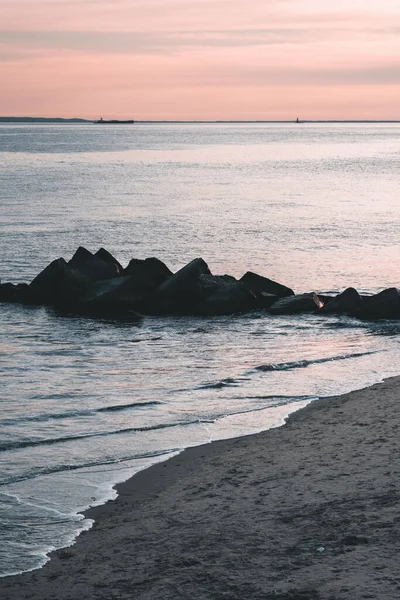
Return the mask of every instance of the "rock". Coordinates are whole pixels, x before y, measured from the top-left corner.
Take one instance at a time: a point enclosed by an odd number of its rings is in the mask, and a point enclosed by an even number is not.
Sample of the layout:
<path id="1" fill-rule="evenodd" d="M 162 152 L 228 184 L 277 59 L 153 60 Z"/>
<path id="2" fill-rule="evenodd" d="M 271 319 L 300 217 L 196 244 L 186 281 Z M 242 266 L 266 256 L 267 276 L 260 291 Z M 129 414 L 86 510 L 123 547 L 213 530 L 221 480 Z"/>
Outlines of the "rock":
<path id="1" fill-rule="evenodd" d="M 80 298 L 79 303 L 75 305 L 75 310 L 86 315 L 107 315 L 120 316 L 137 314 L 137 310 L 143 301 L 143 296 L 132 289 L 131 277 L 127 276 L 119 276 L 119 277 L 93 282 L 91 284 Z"/>
<path id="2" fill-rule="evenodd" d="M 264 293 L 276 296 L 280 298 L 286 297 L 294 295 L 294 291 L 287 287 L 274 281 L 250 271 L 248 271 L 241 277 L 240 281 L 251 291 L 256 295 Z"/>
<path id="3" fill-rule="evenodd" d="M 0 284 L 0 302 L 8 302 L 30 304 L 31 302 L 31 296 L 28 284 L 21 283 L 23 284 L 3 283 L 5 284 Z"/>
<path id="4" fill-rule="evenodd" d="M 333 313 L 338 314 L 342 313 L 351 314 L 356 314 L 360 310 L 363 300 L 355 288 L 349 287 L 340 294 L 326 303 L 320 309 L 322 313 Z M 321 296 L 318 297 L 322 300 Z"/>
<path id="5" fill-rule="evenodd" d="M 392 287 L 394 288 L 389 288 L 375 295 L 363 298 L 362 306 L 359 312 L 360 318 L 367 319 L 395 319 L 400 318 L 400 298 L 399 289 Z"/>
<path id="6" fill-rule="evenodd" d="M 18 302 L 17 295 L 17 287 L 15 284 L 9 283 L 2 283 L 4 284 L 0 284 L 0 301 L 3 302 Z"/>
<path id="7" fill-rule="evenodd" d="M 201 275 L 211 275 L 211 273 L 206 262 L 201 258 L 196 258 L 182 268 L 174 274 L 159 287 L 159 290 L 165 292 L 173 288 L 177 285 L 197 282 Z"/>
<path id="8" fill-rule="evenodd" d="M 256 295 L 257 301 L 257 307 L 260 309 L 264 309 L 268 310 L 279 298 L 275 295 L 266 293 L 264 292 L 260 292 L 260 293 Z"/>
<path id="9" fill-rule="evenodd" d="M 241 281 L 234 281 L 223 284 L 218 290 L 213 292 L 197 309 L 200 314 L 211 316 L 214 315 L 228 315 L 247 312 L 258 308 L 258 302 L 256 297 Z"/>
<path id="10" fill-rule="evenodd" d="M 317 294 L 319 299 L 323 302 L 324 305 L 330 302 L 338 296 L 338 294 L 336 293 L 320 293 L 318 292 Z"/>
<path id="11" fill-rule="evenodd" d="M 114 263 L 106 262 L 102 259 L 96 256 L 83 247 L 79 247 L 68 264 L 72 268 L 79 271 L 92 280 L 96 280 L 107 279 L 118 276 L 118 272 L 117 265 Z"/>
<path id="12" fill-rule="evenodd" d="M 50 305 L 73 305 L 80 301 L 81 298 L 91 284 L 91 280 L 79 271 L 70 267 L 62 257 L 51 262 L 41 273 L 39 273 L 29 285 L 32 302 L 39 304 Z"/>
<path id="13" fill-rule="evenodd" d="M 25 283 L 21 283 L 16 285 L 16 293 L 17 301 L 23 304 L 28 305 L 36 305 L 36 298 L 32 295 L 31 290 L 29 285 Z"/>
<path id="14" fill-rule="evenodd" d="M 122 275 L 124 270 L 121 264 L 114 258 L 112 254 L 105 249 L 104 248 L 100 248 L 94 255 L 110 265 L 115 265 L 118 275 Z"/>
<path id="15" fill-rule="evenodd" d="M 157 289 L 153 299 L 152 310 L 157 314 L 193 314 L 196 310 L 196 306 L 202 298 L 199 298 L 199 290 L 201 290 L 200 276 L 211 274 L 208 266 L 202 258 L 198 258 L 193 260 L 162 283 Z"/>
<path id="16" fill-rule="evenodd" d="M 205 298 L 219 291 L 224 287 L 238 281 L 235 277 L 228 275 L 220 275 L 204 274 L 200 276 L 198 281 L 199 287 L 199 293 Z"/>
<path id="17" fill-rule="evenodd" d="M 290 314 L 315 311 L 322 308 L 323 304 L 315 292 L 297 295 L 296 295 L 280 299 L 271 306 L 269 310 L 272 314 Z"/>
<path id="18" fill-rule="evenodd" d="M 136 286 L 139 288 L 153 289 L 159 286 L 169 279 L 173 274 L 167 266 L 160 260 L 154 257 L 143 259 L 132 259 L 124 271 L 124 275 L 129 275 L 136 282 Z"/>

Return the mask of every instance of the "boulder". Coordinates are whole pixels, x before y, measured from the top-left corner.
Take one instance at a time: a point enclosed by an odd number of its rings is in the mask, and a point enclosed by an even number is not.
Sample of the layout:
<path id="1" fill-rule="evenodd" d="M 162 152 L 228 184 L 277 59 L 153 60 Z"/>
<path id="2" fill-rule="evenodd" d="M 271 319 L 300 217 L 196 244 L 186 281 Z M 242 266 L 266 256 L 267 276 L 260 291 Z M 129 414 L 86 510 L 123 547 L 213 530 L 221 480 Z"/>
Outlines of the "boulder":
<path id="1" fill-rule="evenodd" d="M 294 291 L 287 287 L 274 281 L 250 271 L 248 271 L 241 277 L 240 281 L 251 291 L 256 295 L 264 293 L 276 296 L 280 298 L 286 297 L 294 295 Z"/>
<path id="2" fill-rule="evenodd" d="M 228 275 L 223 275 L 201 274 L 198 281 L 199 289 L 199 295 L 200 293 L 204 299 L 218 292 L 227 286 L 237 283 L 237 279 L 235 277 Z"/>
<path id="3" fill-rule="evenodd" d="M 400 293 L 398 289 L 393 287 L 382 291 L 379 293 L 372 296 L 363 298 L 362 306 L 359 312 L 360 318 L 367 319 L 396 319 L 400 318 Z"/>
<path id="4" fill-rule="evenodd" d="M 319 299 L 323 302 L 324 305 L 330 302 L 335 299 L 338 295 L 337 293 L 320 293 L 318 292 L 317 294 Z"/>
<path id="5" fill-rule="evenodd" d="M 218 315 L 227 315 L 248 312 L 257 308 L 258 302 L 256 297 L 241 281 L 232 281 L 224 284 L 217 290 L 212 293 L 201 305 L 199 303 L 197 310 L 200 314 L 209 316 Z"/>
<path id="6" fill-rule="evenodd" d="M 52 305 L 73 305 L 80 301 L 81 298 L 87 290 L 91 283 L 90 279 L 80 272 L 70 267 L 62 257 L 53 261 L 40 273 L 34 279 L 29 285 L 30 293 L 33 302 L 37 304 Z"/>
<path id="7" fill-rule="evenodd" d="M 79 271 L 92 280 L 98 280 L 107 279 L 118 276 L 118 269 L 116 264 L 114 263 L 107 262 L 97 256 L 96 256 L 83 247 L 79 247 L 68 264 L 72 268 Z"/>
<path id="8" fill-rule="evenodd" d="M 131 284 L 131 278 L 127 276 L 119 276 L 119 277 L 93 282 L 90 285 L 80 297 L 79 302 L 74 308 L 80 313 L 88 315 L 107 315 L 120 316 L 137 314 L 137 310 L 143 301 L 143 295 L 134 291 Z"/>
<path id="9" fill-rule="evenodd" d="M 0 302 L 18 302 L 17 287 L 15 284 L 11 283 L 2 283 L 4 284 L 0 284 Z"/>
<path id="10" fill-rule="evenodd" d="M 360 309 L 363 301 L 356 289 L 350 287 L 343 291 L 343 292 L 327 302 L 320 309 L 322 313 L 347 314 L 356 314 Z M 321 296 L 318 297 L 322 300 Z"/>
<path id="11" fill-rule="evenodd" d="M 112 254 L 105 249 L 104 248 L 100 248 L 94 255 L 102 260 L 107 263 L 115 266 L 119 275 L 122 275 L 124 270 L 122 266 Z"/>
<path id="12" fill-rule="evenodd" d="M 256 294 L 257 302 L 257 308 L 259 309 L 263 309 L 268 310 L 271 306 L 277 302 L 279 298 L 275 295 L 266 293 L 267 292 L 261 292 L 258 294 Z"/>
<path id="13" fill-rule="evenodd" d="M 211 275 L 208 266 L 202 258 L 198 258 L 193 260 L 166 280 L 158 287 L 152 300 L 152 311 L 156 314 L 193 314 L 196 310 L 196 306 L 202 298 L 198 296 L 201 289 L 200 275 Z"/>
<path id="14" fill-rule="evenodd" d="M 0 302 L 11 302 L 29 304 L 31 303 L 31 296 L 28 284 L 21 283 L 23 284 L 3 283 L 5 284 L 0 284 Z"/>
<path id="15" fill-rule="evenodd" d="M 308 293 L 282 298 L 272 305 L 269 310 L 272 314 L 291 314 L 316 311 L 322 308 L 323 304 L 315 292 L 311 293 Z"/>
<path id="16" fill-rule="evenodd" d="M 159 286 L 169 279 L 173 274 L 167 266 L 160 260 L 154 257 L 143 259 L 132 259 L 124 271 L 124 275 L 131 276 L 137 287 L 150 290 Z"/>

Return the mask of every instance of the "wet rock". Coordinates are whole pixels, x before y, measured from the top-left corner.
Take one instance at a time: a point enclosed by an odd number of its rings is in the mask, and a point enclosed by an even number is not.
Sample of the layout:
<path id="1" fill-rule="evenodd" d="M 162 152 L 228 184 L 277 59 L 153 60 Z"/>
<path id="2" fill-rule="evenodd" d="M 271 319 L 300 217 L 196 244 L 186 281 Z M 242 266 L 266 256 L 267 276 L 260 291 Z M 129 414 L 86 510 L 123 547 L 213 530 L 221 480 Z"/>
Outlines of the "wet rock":
<path id="1" fill-rule="evenodd" d="M 73 305 L 80 301 L 80 300 L 91 284 L 91 280 L 79 271 L 70 267 L 62 257 L 53 261 L 40 273 L 34 279 L 29 285 L 32 301 L 38 304 L 49 305 Z"/>
<path id="2" fill-rule="evenodd" d="M 162 284 L 170 278 L 173 274 L 167 266 L 160 260 L 154 257 L 143 259 L 132 259 L 124 271 L 124 275 L 128 275 L 132 277 L 132 281 L 134 281 L 137 288 L 148 289 L 146 290 L 154 289 Z"/>
<path id="3" fill-rule="evenodd" d="M 220 291 L 225 287 L 237 282 L 237 280 L 235 277 L 228 275 L 220 275 L 204 274 L 199 276 L 199 288 L 204 298 L 205 298 Z"/>
<path id="4" fill-rule="evenodd" d="M 144 299 L 143 294 L 136 291 L 132 285 L 131 277 L 127 276 L 119 276 L 119 277 L 93 282 L 80 297 L 79 301 L 75 306 L 75 310 L 82 314 L 91 315 L 105 315 L 122 316 L 136 314 L 142 304 Z"/>
<path id="5" fill-rule="evenodd" d="M 201 257 L 193 260 L 162 283 L 157 289 L 155 294 L 152 299 L 152 310 L 157 314 L 194 314 L 200 299 L 199 294 L 201 289 L 200 276 L 211 274 L 207 264 Z"/>
<path id="6" fill-rule="evenodd" d="M 25 283 L 21 283 L 16 285 L 17 291 L 16 295 L 17 297 L 17 301 L 23 304 L 30 305 L 37 305 L 35 297 L 32 294 L 29 285 Z"/>
<path id="7" fill-rule="evenodd" d="M 267 278 L 252 272 L 248 271 L 241 277 L 240 281 L 252 292 L 256 295 L 263 293 L 273 295 L 279 298 L 293 296 L 295 291 L 285 286 Z"/>
<path id="8" fill-rule="evenodd" d="M 17 302 L 17 294 L 16 285 L 11 283 L 2 283 L 4 284 L 0 284 L 0 301 L 3 302 Z"/>
<path id="9" fill-rule="evenodd" d="M 360 318 L 367 319 L 395 319 L 400 318 L 400 294 L 398 289 L 393 287 L 394 288 L 389 288 L 375 295 L 363 298 L 362 306 L 359 312 Z"/>
<path id="10" fill-rule="evenodd" d="M 307 312 L 312 312 L 321 309 L 323 304 L 315 292 L 311 293 L 307 293 L 283 298 L 274 303 L 269 310 L 272 314 L 291 314 Z"/>
<path id="11" fill-rule="evenodd" d="M 266 293 L 264 292 L 260 292 L 260 293 L 256 295 L 257 301 L 257 308 L 259 309 L 263 309 L 268 310 L 271 306 L 277 302 L 279 298 L 275 295 Z"/>
<path id="12" fill-rule="evenodd" d="M 115 266 L 119 275 L 122 275 L 124 270 L 122 266 L 118 261 L 112 254 L 102 247 L 96 252 L 94 256 L 98 257 L 106 263 L 110 264 Z"/>
<path id="13" fill-rule="evenodd" d="M 317 294 L 319 299 L 323 302 L 324 305 L 330 302 L 338 296 L 338 294 L 336 293 L 320 293 L 318 292 Z"/>
<path id="14" fill-rule="evenodd" d="M 118 269 L 116 264 L 104 261 L 104 260 L 93 254 L 83 247 L 79 247 L 68 264 L 71 268 L 79 271 L 92 280 L 98 280 L 107 279 L 118 276 Z"/>
<path id="15" fill-rule="evenodd" d="M 363 301 L 356 289 L 349 287 L 340 294 L 326 303 L 321 308 L 321 313 L 333 313 L 338 314 L 342 313 L 347 314 L 356 314 L 361 308 Z M 318 297 L 322 300 L 321 296 Z"/>
<path id="16" fill-rule="evenodd" d="M 227 282 L 210 295 L 197 310 L 201 314 L 210 316 L 223 315 L 228 315 L 248 312 L 258 308 L 258 302 L 256 296 L 240 281 Z"/>
<path id="17" fill-rule="evenodd" d="M 5 283 L 0 285 L 0 302 L 7 302 L 28 304 L 32 303 L 29 287 L 27 284 L 21 284 Z"/>

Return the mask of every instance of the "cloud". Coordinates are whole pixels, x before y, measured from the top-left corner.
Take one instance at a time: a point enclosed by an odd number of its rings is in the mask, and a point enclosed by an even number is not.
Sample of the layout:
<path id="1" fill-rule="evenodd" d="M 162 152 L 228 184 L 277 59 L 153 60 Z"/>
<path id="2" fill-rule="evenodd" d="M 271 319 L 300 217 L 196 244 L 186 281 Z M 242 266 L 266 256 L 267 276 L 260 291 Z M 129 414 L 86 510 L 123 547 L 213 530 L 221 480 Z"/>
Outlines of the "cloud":
<path id="1" fill-rule="evenodd" d="M 350 27 L 368 28 L 381 22 L 383 27 L 395 21 L 399 22 L 399 5 L 389 0 L 326 0 L 250 0 L 1 0 L 1 27 L 6 30 L 22 30 L 117 31 L 153 31 L 166 32 L 176 30 L 198 30 L 241 29 L 247 26 L 251 28 L 288 27 L 312 27 L 320 25 L 324 28 L 329 28 L 336 23 L 346 24 Z"/>
<path id="2" fill-rule="evenodd" d="M 162 118 L 163 110 L 178 117 L 182 112 L 212 117 L 216 110 L 221 118 L 225 105 L 245 117 L 247 113 L 268 116 L 268 106 L 275 106 L 274 110 L 297 103 L 299 93 L 308 107 L 333 106 L 332 98 L 346 110 L 345 102 L 352 103 L 356 113 L 362 103 L 372 102 L 371 89 L 378 107 L 392 105 L 397 115 L 400 65 L 400 10 L 398 0 L 243 0 L 1 0 L 0 71 L 5 90 L 0 99 L 3 112 L 11 112 L 17 104 L 29 114 L 32 105 L 44 114 L 49 106 L 52 113 L 66 114 L 74 108 L 75 114 L 81 113 L 79 106 L 96 107 L 96 112 L 119 114 L 140 100 L 138 117 L 150 110 Z"/>
<path id="3" fill-rule="evenodd" d="M 216 69 L 212 72 L 204 73 L 200 76 L 197 72 L 192 78 L 189 72 L 186 76 L 188 82 L 193 85 L 197 80 L 210 87 L 221 86 L 234 87 L 240 85 L 246 87 L 303 86 L 344 86 L 348 85 L 355 86 L 374 85 L 378 86 L 395 85 L 400 86 L 400 60 L 391 64 L 367 67 L 363 66 L 347 68 L 296 68 L 250 67 L 239 69 L 230 68 Z"/>
<path id="4" fill-rule="evenodd" d="M 333 41 L 339 42 L 360 40 L 373 41 L 384 39 L 386 43 L 392 39 L 397 40 L 400 33 L 400 27 L 380 28 L 371 29 L 366 32 L 362 30 L 350 30 L 343 28 L 330 29 L 320 28 L 310 29 L 306 28 L 277 27 L 267 28 L 232 30 L 196 31 L 146 32 L 132 32 L 54 31 L 0 31 L 0 45 L 12 45 L 26 51 L 42 49 L 65 50 L 113 54 L 166 54 L 177 52 L 218 48 L 238 48 L 290 44 L 308 45 Z"/>

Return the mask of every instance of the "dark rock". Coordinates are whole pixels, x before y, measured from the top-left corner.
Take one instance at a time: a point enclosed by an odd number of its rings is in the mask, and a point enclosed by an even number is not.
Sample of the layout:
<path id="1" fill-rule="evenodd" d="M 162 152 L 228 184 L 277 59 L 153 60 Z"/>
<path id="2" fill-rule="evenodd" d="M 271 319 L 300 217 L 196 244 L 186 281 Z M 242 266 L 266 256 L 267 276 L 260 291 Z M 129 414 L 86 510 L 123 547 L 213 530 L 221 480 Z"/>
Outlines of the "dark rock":
<path id="1" fill-rule="evenodd" d="M 0 284 L 0 301 L 3 302 L 17 302 L 17 294 L 16 285 L 11 283 L 3 283 L 5 284 Z"/>
<path id="2" fill-rule="evenodd" d="M 198 281 L 199 287 L 199 292 L 202 294 L 203 298 L 209 297 L 211 295 L 218 292 L 223 288 L 238 281 L 235 277 L 228 275 L 220 275 L 204 274 L 200 276 Z"/>
<path id="3" fill-rule="evenodd" d="M 340 294 L 326 303 L 324 303 L 324 306 L 320 309 L 322 313 L 333 313 L 338 314 L 342 313 L 351 314 L 356 314 L 362 306 L 363 301 L 361 297 L 358 292 L 354 288 L 350 287 L 345 290 Z M 317 296 L 321 299 L 322 300 L 321 296 Z"/>
<path id="4" fill-rule="evenodd" d="M 132 286 L 131 278 L 127 276 L 122 276 L 114 278 L 93 282 L 80 297 L 79 303 L 75 305 L 75 310 L 86 315 L 109 315 L 120 316 L 136 314 L 144 299 L 142 294 L 136 292 Z"/>
<path id="5" fill-rule="evenodd" d="M 9 302 L 22 303 L 26 304 L 31 303 L 29 286 L 26 284 L 19 284 L 5 283 L 0 285 L 0 302 Z"/>
<path id="6" fill-rule="evenodd" d="M 278 298 L 276 295 L 270 294 L 264 292 L 260 292 L 260 293 L 256 295 L 257 301 L 257 307 L 260 309 L 266 309 L 268 310 L 271 306 L 277 302 Z"/>
<path id="7" fill-rule="evenodd" d="M 211 275 L 211 273 L 206 262 L 201 258 L 196 258 L 182 268 L 174 274 L 159 287 L 160 291 L 166 291 L 172 289 L 177 285 L 182 284 L 197 282 L 201 275 Z"/>
<path id="8" fill-rule="evenodd" d="M 330 294 L 328 293 L 320 293 L 318 292 L 317 294 L 319 299 L 323 302 L 324 305 L 330 302 L 336 298 L 339 294 L 335 293 Z"/>
<path id="9" fill-rule="evenodd" d="M 104 248 L 100 248 L 94 255 L 110 265 L 115 265 L 117 270 L 118 275 L 122 275 L 124 270 L 122 266 L 112 254 L 105 249 Z"/>
<path id="10" fill-rule="evenodd" d="M 96 280 L 107 279 L 118 276 L 118 272 L 117 265 L 113 263 L 107 262 L 96 256 L 83 247 L 79 247 L 68 264 L 72 268 L 77 270 L 92 280 Z"/>
<path id="11" fill-rule="evenodd" d="M 138 288 L 153 289 L 161 285 L 173 275 L 172 271 L 160 260 L 154 257 L 143 260 L 139 259 L 132 259 L 124 271 L 124 275 L 130 275 L 132 278 Z"/>
<path id="12" fill-rule="evenodd" d="M 153 299 L 152 309 L 155 313 L 170 314 L 192 314 L 196 311 L 196 307 L 202 298 L 199 295 L 201 288 L 200 276 L 211 274 L 208 266 L 202 258 L 196 258 L 170 277 L 159 286 Z"/>
<path id="13" fill-rule="evenodd" d="M 269 310 L 272 314 L 290 314 L 315 311 L 321 309 L 323 305 L 323 303 L 315 293 L 306 293 L 280 299 L 271 306 Z"/>
<path id="14" fill-rule="evenodd" d="M 400 298 L 399 289 L 392 287 L 372 296 L 363 298 L 362 306 L 359 313 L 359 317 L 366 319 L 395 319 L 400 318 Z"/>
<path id="15" fill-rule="evenodd" d="M 234 281 L 223 284 L 218 290 L 213 292 L 203 303 L 202 305 L 198 305 L 198 313 L 205 315 L 228 315 L 247 312 L 258 308 L 258 301 L 255 295 L 240 281 Z"/>
<path id="16" fill-rule="evenodd" d="M 23 304 L 30 305 L 35 305 L 37 304 L 35 296 L 32 293 L 29 285 L 25 283 L 21 283 L 16 285 L 17 291 L 17 301 Z"/>
<path id="17" fill-rule="evenodd" d="M 80 272 L 70 267 L 62 257 L 50 263 L 41 273 L 39 273 L 29 285 L 32 302 L 39 304 L 50 305 L 73 305 L 77 303 L 87 290 L 91 283 L 90 279 Z"/>
<path id="18" fill-rule="evenodd" d="M 261 293 L 264 293 L 276 296 L 280 298 L 286 297 L 294 295 L 294 291 L 291 289 L 281 284 L 252 272 L 248 271 L 241 277 L 240 281 L 252 292 L 257 295 Z"/>

